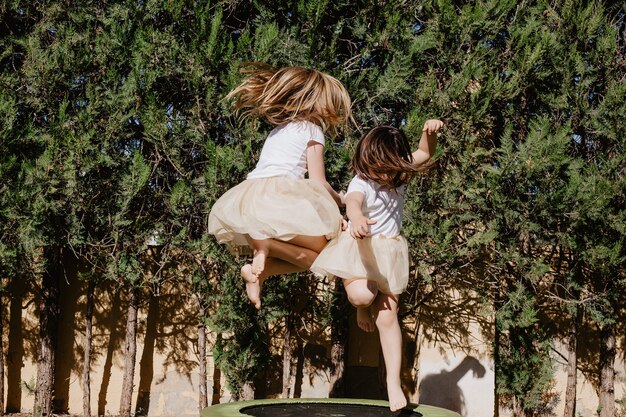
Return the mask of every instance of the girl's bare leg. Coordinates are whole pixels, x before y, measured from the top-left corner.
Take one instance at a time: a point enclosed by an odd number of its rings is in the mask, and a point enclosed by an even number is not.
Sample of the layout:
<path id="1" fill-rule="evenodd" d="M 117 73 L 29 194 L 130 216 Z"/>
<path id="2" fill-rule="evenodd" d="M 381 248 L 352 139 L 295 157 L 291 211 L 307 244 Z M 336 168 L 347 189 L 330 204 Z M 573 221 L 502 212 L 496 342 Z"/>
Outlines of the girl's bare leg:
<path id="1" fill-rule="evenodd" d="M 406 406 L 407 401 L 402 390 L 400 374 L 402 357 L 402 335 L 397 316 L 398 302 L 398 296 L 379 293 L 372 306 L 374 314 L 376 325 L 379 331 L 381 344 L 386 368 L 386 379 L 389 402 L 391 411 L 396 411 Z"/>
<path id="2" fill-rule="evenodd" d="M 266 259 L 269 255 L 269 242 L 273 239 L 254 239 L 249 236 L 245 236 L 249 246 L 253 249 L 253 258 L 251 266 L 251 271 L 254 275 L 259 276 L 263 271 L 265 267 L 265 263 Z"/>
<path id="3" fill-rule="evenodd" d="M 352 305 L 356 307 L 357 311 L 357 325 L 363 330 L 367 332 L 373 332 L 375 329 L 375 324 L 370 306 L 375 299 L 378 292 L 376 282 L 364 279 L 344 279 L 343 281 L 348 299 Z"/>
<path id="4" fill-rule="evenodd" d="M 287 243 L 301 247 L 315 251 L 319 254 L 321 252 L 328 242 L 325 236 L 303 236 L 299 235 L 288 241 L 283 243 Z M 282 242 L 284 241 L 276 241 L 278 242 Z"/>
<path id="5" fill-rule="evenodd" d="M 272 239 L 269 240 L 268 248 L 271 252 L 271 257 L 283 260 L 300 267 L 304 270 L 309 269 L 327 242 L 323 236 L 319 237 L 324 241 L 322 245 L 320 240 L 314 238 L 298 236 L 290 241 L 283 241 Z"/>
<path id="6" fill-rule="evenodd" d="M 294 240 L 301 244 L 306 244 L 315 248 L 323 247 L 320 240 L 323 239 L 323 246 L 327 242 L 325 237 L 302 237 L 298 236 L 293 240 L 287 241 L 283 241 L 272 239 L 260 240 L 256 240 L 249 238 L 249 242 L 255 250 L 255 254 L 252 263 L 244 265 L 241 269 L 241 275 L 246 284 L 246 294 L 253 305 L 258 309 L 261 307 L 261 300 L 260 296 L 262 284 L 266 278 L 272 275 L 278 275 L 299 272 L 309 269 L 319 252 L 292 243 Z M 257 260 L 262 261 L 263 267 L 260 271 L 254 266 Z M 265 257 L 271 252 L 271 257 Z M 252 245 L 257 245 L 258 250 Z"/>
<path id="7" fill-rule="evenodd" d="M 241 269 L 241 275 L 245 282 L 246 286 L 246 293 L 248 298 L 255 308 L 260 309 L 261 305 L 261 288 L 264 281 L 268 276 L 293 273 L 303 271 L 305 269 L 285 261 L 275 258 L 270 258 L 266 260 L 264 271 L 258 275 L 252 274 L 252 264 L 246 264 Z"/>
<path id="8" fill-rule="evenodd" d="M 308 269 L 315 259 L 315 258 L 328 242 L 324 236 L 301 236 L 299 235 L 288 241 L 284 241 L 273 239 L 254 239 L 248 236 L 246 238 L 250 247 L 253 249 L 253 258 L 251 266 L 251 270 L 254 275 L 258 276 L 264 271 L 266 259 L 269 258 L 271 252 L 277 248 L 280 252 L 275 254 L 271 256 L 291 262 L 296 256 L 300 261 L 295 265 L 301 265 L 309 262 L 310 254 L 302 254 L 300 249 L 307 249 L 316 253 L 310 262 L 306 267 Z M 291 245 L 291 248 L 284 246 Z"/>

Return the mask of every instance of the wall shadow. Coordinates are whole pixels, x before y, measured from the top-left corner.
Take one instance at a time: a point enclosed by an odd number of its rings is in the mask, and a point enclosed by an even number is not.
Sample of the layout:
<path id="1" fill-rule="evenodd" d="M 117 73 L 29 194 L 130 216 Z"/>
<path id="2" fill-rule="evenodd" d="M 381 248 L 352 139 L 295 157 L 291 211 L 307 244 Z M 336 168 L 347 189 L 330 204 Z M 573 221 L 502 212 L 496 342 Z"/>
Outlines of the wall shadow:
<path id="1" fill-rule="evenodd" d="M 53 407 L 54 413 L 69 414 L 69 399 L 70 383 L 72 379 L 72 372 L 78 364 L 82 367 L 83 359 L 81 355 L 83 348 L 80 344 L 82 338 L 76 336 L 85 330 L 80 327 L 84 322 L 77 320 L 77 314 L 80 310 L 79 299 L 85 291 L 85 284 L 78 279 L 76 268 L 76 261 L 65 262 L 65 278 L 59 281 L 59 318 L 57 328 L 57 349 L 55 357 L 55 377 Z"/>
<path id="2" fill-rule="evenodd" d="M 153 323 L 150 318 L 150 313 L 138 324 L 138 338 L 143 344 L 146 335 L 154 341 L 151 355 L 156 353 L 163 357 L 161 364 L 161 375 L 155 375 L 153 383 L 157 385 L 165 382 L 167 373 L 172 370 L 184 377 L 191 383 L 193 373 L 197 372 L 198 362 L 196 358 L 198 331 L 197 333 L 198 308 L 192 301 L 192 289 L 190 285 L 184 278 L 169 277 L 168 281 L 157 285 L 150 290 L 155 303 L 152 315 Z M 146 350 L 144 354 L 150 355 Z M 148 344 L 153 344 L 150 339 Z M 206 348 L 211 349 L 210 344 Z"/>
<path id="3" fill-rule="evenodd" d="M 424 377 L 421 382 L 419 388 L 419 400 L 420 404 L 430 405 L 439 407 L 454 411 L 466 417 L 465 398 L 463 392 L 458 383 L 467 373 L 472 372 L 475 378 L 483 378 L 486 372 L 485 367 L 475 358 L 471 356 L 466 356 L 455 368 L 449 371 L 444 369 L 438 374 L 430 374 Z"/>
<path id="4" fill-rule="evenodd" d="M 198 372 L 197 345 L 198 334 L 197 327 L 199 310 L 192 296 L 192 287 L 186 279 L 186 274 L 175 266 L 166 264 L 158 277 L 151 276 L 141 292 L 137 328 L 137 347 L 141 352 L 136 354 L 139 368 L 134 377 L 134 383 L 136 399 L 135 414 L 139 416 L 149 415 L 159 399 L 154 394 L 169 395 L 168 391 L 172 389 L 168 380 L 169 374 L 185 379 L 194 393 L 198 394 L 199 386 L 193 383 L 192 375 Z M 119 307 L 121 318 L 119 345 L 123 344 L 125 333 L 125 316 L 127 301 L 123 300 L 123 305 Z M 165 413 L 175 413 L 179 410 L 169 410 L 166 405 Z M 121 352 L 118 350 L 113 352 L 122 360 Z M 121 363 L 117 366 L 123 367 Z"/>
<path id="5" fill-rule="evenodd" d="M 137 386 L 137 399 L 135 413 L 136 416 L 144 416 L 148 415 L 150 404 L 150 399 L 151 387 L 154 376 L 154 352 L 157 336 L 157 327 L 158 323 L 161 319 L 159 301 L 158 297 L 150 296 L 147 316 L 143 350 L 140 361 L 139 378 L 139 383 Z"/>
<path id="6" fill-rule="evenodd" d="M 136 415 L 147 415 L 151 405 L 154 413 L 156 391 L 167 378 L 168 370 L 188 378 L 191 386 L 191 375 L 197 371 L 197 361 L 193 349 L 197 342 L 197 311 L 188 296 L 189 284 L 181 277 L 168 276 L 165 282 L 144 288 L 138 324 L 139 372 L 135 375 Z M 405 340 L 405 358 L 419 359 L 419 348 L 415 340 L 414 326 L 419 327 L 419 335 L 427 342 L 471 350 L 469 322 L 477 323 L 487 341 L 491 324 L 480 315 L 481 299 L 464 295 L 446 300 L 443 294 L 430 296 L 424 291 L 421 299 L 409 300 L 416 309 L 402 312 L 405 318 L 403 334 L 412 340 Z M 5 298 L 6 318 L 7 413 L 20 412 L 29 392 L 22 384 L 22 374 L 25 363 L 36 363 L 38 344 L 38 325 L 35 304 L 36 290 L 27 279 L 15 277 L 9 280 Z M 92 370 L 99 375 L 92 379 L 92 393 L 98 389 L 97 404 L 98 415 L 106 415 L 116 411 L 106 407 L 110 388 L 116 385 L 125 330 L 126 297 L 124 289 L 116 282 L 103 282 L 96 286 Z M 79 278 L 78 270 L 69 270 L 65 281 L 61 281 L 60 303 L 61 313 L 59 326 L 55 391 L 57 411 L 68 412 L 70 402 L 75 409 L 81 398 L 71 401 L 71 386 L 82 378 L 85 293 L 86 282 Z M 324 378 L 331 367 L 327 324 L 318 321 L 310 300 L 319 294 L 308 287 L 309 281 L 304 281 L 290 300 L 294 303 L 292 313 L 303 318 L 294 335 L 294 397 L 301 396 L 304 379 L 316 382 Z M 378 333 L 365 334 L 355 324 L 353 313 L 347 314 L 351 322 L 347 337 L 347 359 L 344 377 L 347 397 L 384 399 L 386 394 L 380 373 L 383 367 L 379 357 Z M 466 415 L 466 399 L 457 382 L 471 371 L 476 378 L 484 378 L 485 368 L 474 358 L 468 355 L 456 368 L 424 376 L 419 387 L 420 403 L 438 406 Z M 584 349 L 579 347 L 579 370 L 597 387 L 597 347 L 599 343 L 597 329 L 587 320 L 581 324 L 579 341 L 585 340 Z M 267 397 L 280 392 L 282 357 L 278 356 L 263 376 Z M 208 375 L 213 377 L 212 403 L 217 403 L 222 395 L 219 368 L 212 373 Z M 556 304 L 553 311 L 548 310 L 542 321 L 551 322 L 558 328 L 565 328 L 565 324 L 558 321 L 559 310 Z M 616 313 L 618 338 L 623 341 L 626 309 L 622 308 Z M 624 358 L 625 350 L 620 350 L 617 355 Z M 275 340 L 283 340 L 278 330 Z"/>
<path id="7" fill-rule="evenodd" d="M 22 319 L 24 298 L 24 294 L 26 290 L 25 280 L 15 276 L 11 279 L 6 291 L 9 296 L 9 305 L 8 326 L 4 327 L 8 330 L 8 340 L 6 360 L 6 374 L 7 382 L 6 413 L 21 412 L 21 371 L 24 364 L 25 349 L 24 344 L 24 336 L 22 326 Z"/>
<path id="8" fill-rule="evenodd" d="M 94 309 L 94 346 L 92 350 L 94 353 L 92 360 L 92 367 L 98 357 L 98 352 L 106 352 L 104 355 L 104 362 L 102 366 L 102 378 L 98 394 L 97 407 L 97 411 L 98 415 L 105 415 L 107 412 L 106 408 L 107 402 L 107 394 L 111 379 L 114 353 L 121 348 L 121 344 L 124 336 L 124 328 L 122 320 L 122 312 L 126 310 L 122 309 L 121 289 L 113 289 L 111 292 L 102 286 L 95 289 L 96 294 L 93 300 L 97 300 Z M 108 312 L 103 314 L 103 305 L 102 301 L 108 298 L 108 304 L 118 308 L 110 308 Z M 95 329 L 101 329 L 101 332 Z"/>
<path id="9" fill-rule="evenodd" d="M 197 320 L 196 312 L 186 298 L 186 282 L 182 279 L 173 279 L 164 283 L 147 287 L 142 291 L 137 332 L 139 371 L 135 375 L 136 415 L 148 415 L 153 387 L 166 381 L 168 371 L 173 370 L 191 381 L 191 374 L 196 371 L 197 363 L 193 350 L 197 340 L 196 324 Z M 124 289 L 117 282 L 101 281 L 95 288 L 94 300 L 92 354 L 90 370 L 98 376 L 91 378 L 91 393 L 97 392 L 95 403 L 98 415 L 105 415 L 117 411 L 108 406 L 111 384 L 117 384 L 123 363 L 122 359 L 128 301 Z M 79 264 L 69 268 L 67 280 L 61 283 L 61 314 L 58 338 L 57 364 L 55 387 L 55 412 L 69 413 L 69 404 L 80 404 L 81 398 L 71 400 L 71 384 L 81 382 L 84 359 L 84 322 L 86 302 L 86 282 L 78 277 Z M 9 326 L 8 373 L 11 382 L 8 386 L 13 399 L 7 403 L 11 410 L 19 411 L 22 392 L 19 375 L 25 353 L 19 338 L 14 336 L 18 328 L 24 338 L 24 318 L 14 312 L 22 312 L 21 299 L 31 300 L 32 294 L 25 289 L 14 288 L 11 293 L 13 297 Z M 162 356 L 161 363 L 155 362 L 156 352 Z M 163 372 L 159 376 L 154 372 Z"/>

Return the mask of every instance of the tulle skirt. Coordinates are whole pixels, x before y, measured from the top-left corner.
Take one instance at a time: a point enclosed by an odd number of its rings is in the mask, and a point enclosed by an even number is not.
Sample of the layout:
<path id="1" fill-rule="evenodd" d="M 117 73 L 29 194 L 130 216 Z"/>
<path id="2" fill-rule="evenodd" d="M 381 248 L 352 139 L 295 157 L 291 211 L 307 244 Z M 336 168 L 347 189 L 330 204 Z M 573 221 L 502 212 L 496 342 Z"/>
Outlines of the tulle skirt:
<path id="1" fill-rule="evenodd" d="M 337 236 L 341 228 L 341 216 L 338 206 L 324 186 L 319 182 L 312 180 L 287 177 L 272 177 L 268 178 L 248 179 L 229 190 L 219 198 L 213 206 L 209 215 L 209 232 L 217 237 L 218 242 L 226 244 L 232 252 L 238 255 L 251 253 L 246 238 L 246 234 L 255 239 L 273 238 L 286 241 L 298 235 L 309 236 L 325 236 L 329 240 Z"/>
<path id="2" fill-rule="evenodd" d="M 328 243 L 311 267 L 312 272 L 322 275 L 333 275 L 346 279 L 358 278 L 371 280 L 376 282 L 380 291 L 386 294 L 400 294 L 407 288 L 409 272 L 408 247 L 405 237 L 400 236 L 389 238 L 380 235 L 359 239 L 353 239 L 347 231 L 341 233 L 338 238 Z"/>

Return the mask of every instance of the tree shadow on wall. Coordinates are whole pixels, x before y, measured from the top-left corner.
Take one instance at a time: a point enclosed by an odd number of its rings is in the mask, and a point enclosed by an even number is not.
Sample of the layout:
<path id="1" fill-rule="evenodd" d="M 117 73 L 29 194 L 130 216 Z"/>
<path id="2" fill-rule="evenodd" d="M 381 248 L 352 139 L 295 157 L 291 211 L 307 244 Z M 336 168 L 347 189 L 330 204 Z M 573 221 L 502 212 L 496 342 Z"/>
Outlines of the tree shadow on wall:
<path id="1" fill-rule="evenodd" d="M 8 332 L 7 337 L 5 364 L 6 368 L 6 413 L 20 412 L 22 407 L 23 384 L 34 387 L 34 381 L 23 381 L 22 370 L 26 361 L 36 362 L 39 339 L 38 323 L 33 317 L 32 311 L 36 306 L 35 299 L 32 295 L 33 290 L 30 286 L 30 282 L 26 277 L 14 276 L 10 280 L 3 298 L 8 298 L 8 314 L 3 314 L 3 319 L 9 320 L 4 325 L 4 330 Z"/>
<path id="2" fill-rule="evenodd" d="M 134 384 L 137 394 L 135 415 L 147 415 L 151 404 L 151 392 L 155 386 L 165 382 L 169 371 L 173 370 L 191 382 L 191 376 L 198 365 L 193 349 L 197 342 L 197 312 L 189 301 L 188 283 L 184 279 L 169 277 L 165 282 L 146 288 L 141 292 L 139 317 L 137 328 L 137 355 L 138 371 L 135 375 Z M 94 405 L 99 416 L 114 412 L 108 406 L 111 384 L 117 383 L 123 364 L 122 346 L 124 342 L 128 301 L 125 289 L 115 282 L 103 281 L 95 289 L 91 370 L 91 391 L 97 396 Z M 55 411 L 65 413 L 69 411 L 71 383 L 82 383 L 82 374 L 84 359 L 84 326 L 86 282 L 78 277 L 79 266 L 69 270 L 61 290 L 61 323 L 59 327 L 55 389 Z M 7 404 L 15 408 L 19 405 L 17 392 Z M 162 356 L 161 363 L 154 362 L 156 354 Z M 9 365 L 11 376 L 19 370 Z M 20 388 L 9 384 L 10 393 Z"/>
<path id="3" fill-rule="evenodd" d="M 135 415 L 148 415 L 150 404 L 155 402 L 151 398 L 153 389 L 157 386 L 166 383 L 170 372 L 184 377 L 197 393 L 197 386 L 192 386 L 192 374 L 198 372 L 198 354 L 197 350 L 198 336 L 198 309 L 191 296 L 191 287 L 185 279 L 171 277 L 153 289 L 148 296 L 147 314 L 138 329 L 143 337 L 143 346 L 141 356 L 137 358 L 140 365 L 138 380 L 138 399 Z M 156 363 L 154 357 L 156 353 L 162 357 L 160 364 Z M 156 365 L 160 370 L 155 369 Z"/>
<path id="4" fill-rule="evenodd" d="M 455 368 L 449 371 L 444 369 L 438 374 L 430 374 L 423 378 L 419 387 L 419 402 L 423 404 L 435 406 L 443 408 L 460 413 L 462 416 L 466 416 L 465 398 L 463 392 L 458 383 L 467 373 L 472 372 L 475 378 L 483 378 L 486 372 L 485 367 L 475 358 L 471 356 L 466 356 Z"/>
<path id="5" fill-rule="evenodd" d="M 85 291 L 85 284 L 78 277 L 77 262 L 75 258 L 70 255 L 66 255 L 64 261 L 65 278 L 59 280 L 59 319 L 57 331 L 57 343 L 55 359 L 55 393 L 53 401 L 53 408 L 56 413 L 63 414 L 69 414 L 69 403 L 70 381 L 72 381 L 72 370 L 77 364 L 82 367 L 78 372 L 79 376 L 82 370 L 84 345 L 84 339 L 79 335 L 84 335 L 84 321 L 78 321 L 76 318 L 80 310 L 85 306 L 79 302 L 81 296 Z"/>
<path id="6" fill-rule="evenodd" d="M 99 300 L 94 307 L 94 316 L 93 320 L 94 326 L 93 333 L 92 360 L 90 369 L 93 369 L 99 358 L 104 357 L 104 362 L 102 366 L 102 377 L 99 389 L 97 405 L 98 415 L 103 415 L 107 412 L 106 408 L 107 402 L 107 394 L 111 380 L 111 376 L 114 363 L 114 355 L 121 347 L 124 335 L 124 326 L 121 293 L 120 289 L 114 288 L 110 289 L 101 284 L 96 290 L 95 300 Z M 114 305 L 118 308 L 109 308 Z M 85 312 L 83 307 L 80 312 Z M 78 373 L 78 368 L 74 370 Z M 95 384 L 91 388 L 95 388 Z"/>

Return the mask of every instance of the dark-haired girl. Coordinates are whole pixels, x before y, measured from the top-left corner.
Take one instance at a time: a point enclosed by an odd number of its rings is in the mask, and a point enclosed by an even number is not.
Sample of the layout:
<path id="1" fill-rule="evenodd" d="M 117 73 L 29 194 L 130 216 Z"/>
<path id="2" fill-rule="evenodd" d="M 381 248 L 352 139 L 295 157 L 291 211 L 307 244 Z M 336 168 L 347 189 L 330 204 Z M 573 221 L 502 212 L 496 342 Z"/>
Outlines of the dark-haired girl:
<path id="1" fill-rule="evenodd" d="M 360 139 L 350 166 L 356 175 L 350 183 L 345 198 L 347 216 L 349 220 L 347 229 L 329 243 L 313 263 L 311 270 L 321 275 L 334 275 L 342 278 L 349 301 L 357 308 L 357 324 L 365 331 L 371 332 L 378 328 L 387 374 L 386 379 L 390 410 L 395 411 L 406 406 L 407 401 L 402 390 L 400 377 L 402 337 L 397 315 L 399 295 L 407 288 L 409 272 L 408 248 L 406 240 L 400 235 L 402 219 L 405 186 L 415 174 L 426 167 L 435 150 L 437 133 L 444 125 L 440 120 L 427 120 L 424 125 L 422 136 L 417 150 L 413 153 L 405 134 L 396 128 L 385 126 L 374 128 Z"/>

